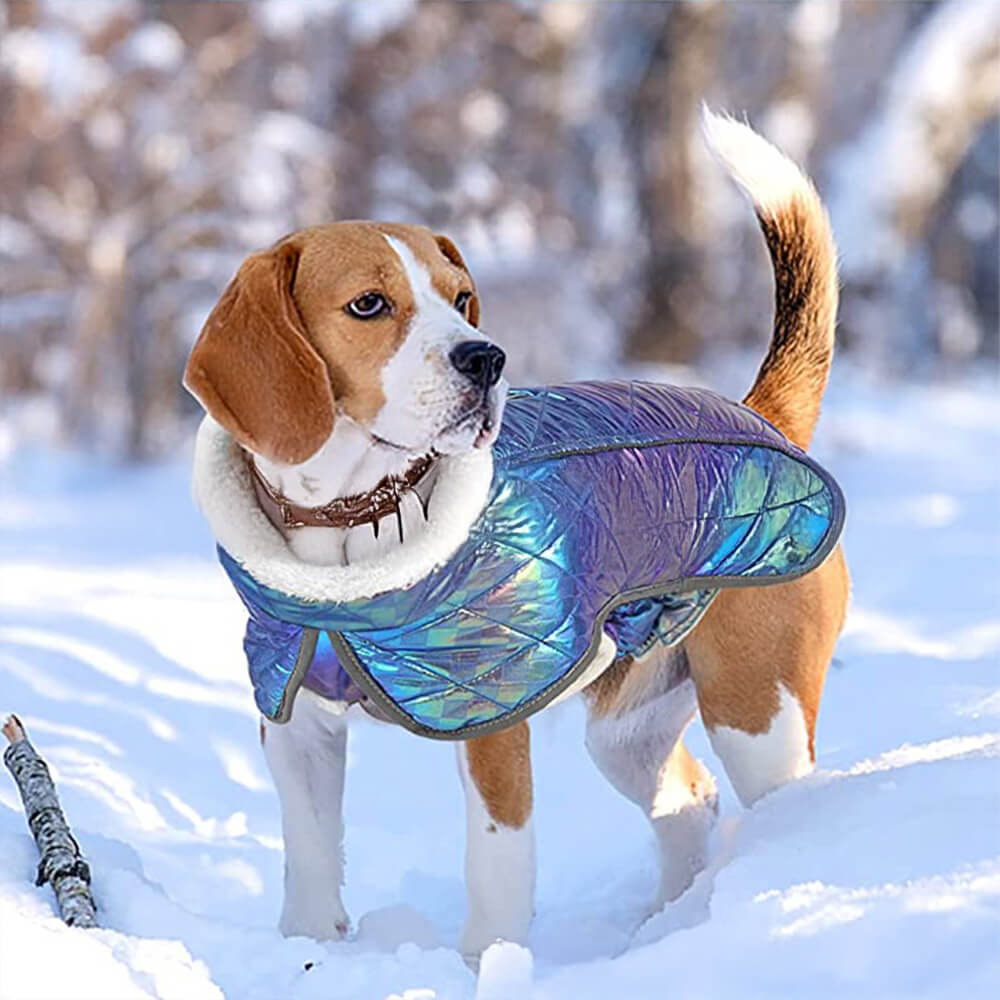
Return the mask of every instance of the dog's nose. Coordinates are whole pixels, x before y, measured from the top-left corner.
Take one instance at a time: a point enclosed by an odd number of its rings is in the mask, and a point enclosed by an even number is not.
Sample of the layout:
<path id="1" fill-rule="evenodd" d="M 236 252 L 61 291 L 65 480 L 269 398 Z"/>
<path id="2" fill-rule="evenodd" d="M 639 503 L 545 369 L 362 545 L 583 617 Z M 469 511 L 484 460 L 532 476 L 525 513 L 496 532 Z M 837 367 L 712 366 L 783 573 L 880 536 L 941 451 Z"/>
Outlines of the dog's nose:
<path id="1" fill-rule="evenodd" d="M 494 385 L 499 381 L 506 359 L 505 353 L 499 347 L 486 341 L 472 340 L 460 342 L 451 350 L 449 357 L 455 369 L 470 379 L 473 383 L 481 388 L 486 389 Z"/>

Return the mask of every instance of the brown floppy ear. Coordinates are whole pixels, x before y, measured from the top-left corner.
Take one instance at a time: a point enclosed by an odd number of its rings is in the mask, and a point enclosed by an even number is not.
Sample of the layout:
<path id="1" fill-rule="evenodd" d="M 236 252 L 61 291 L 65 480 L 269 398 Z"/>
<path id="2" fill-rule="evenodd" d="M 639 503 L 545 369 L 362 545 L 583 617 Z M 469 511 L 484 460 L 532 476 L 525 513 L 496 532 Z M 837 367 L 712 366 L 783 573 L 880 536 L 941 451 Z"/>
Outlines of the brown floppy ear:
<path id="1" fill-rule="evenodd" d="M 270 251 L 254 254 L 244 262 L 207 319 L 187 363 L 183 381 L 186 388 L 200 401 L 209 414 L 243 446 L 270 460 L 288 464 L 300 463 L 315 453 L 331 434 L 334 422 L 334 401 L 326 365 L 307 339 L 304 325 L 291 293 L 300 251 L 286 244 Z"/>
<path id="2" fill-rule="evenodd" d="M 478 327 L 480 318 L 480 303 L 471 274 L 461 254 L 455 244 L 447 237 L 443 235 L 435 235 L 435 240 L 440 250 L 447 260 L 464 271 L 469 276 L 473 289 L 473 294 L 468 307 L 467 320 L 473 327 Z"/>

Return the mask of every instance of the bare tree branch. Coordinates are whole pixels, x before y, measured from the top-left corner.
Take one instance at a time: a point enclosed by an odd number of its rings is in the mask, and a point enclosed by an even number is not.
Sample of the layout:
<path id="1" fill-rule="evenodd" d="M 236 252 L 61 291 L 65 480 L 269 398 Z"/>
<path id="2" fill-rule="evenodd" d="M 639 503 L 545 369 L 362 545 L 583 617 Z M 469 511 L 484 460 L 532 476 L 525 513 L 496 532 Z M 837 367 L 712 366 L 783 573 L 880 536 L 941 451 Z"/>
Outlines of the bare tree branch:
<path id="1" fill-rule="evenodd" d="M 62 918 L 71 927 L 97 927 L 96 908 L 90 888 L 90 869 L 65 819 L 47 766 L 28 740 L 22 724 L 16 715 L 10 715 L 2 727 L 9 744 L 3 758 L 19 789 L 28 822 L 41 856 L 35 885 L 52 884 Z"/>

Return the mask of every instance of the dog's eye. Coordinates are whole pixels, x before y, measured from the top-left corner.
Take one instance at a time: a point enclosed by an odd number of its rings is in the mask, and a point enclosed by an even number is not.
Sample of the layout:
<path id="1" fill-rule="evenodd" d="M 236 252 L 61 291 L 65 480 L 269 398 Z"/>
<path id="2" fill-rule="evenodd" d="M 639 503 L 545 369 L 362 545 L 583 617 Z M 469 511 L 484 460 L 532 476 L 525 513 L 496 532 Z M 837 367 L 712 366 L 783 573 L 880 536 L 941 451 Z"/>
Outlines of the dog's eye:
<path id="1" fill-rule="evenodd" d="M 454 303 L 454 308 L 465 317 L 468 305 L 472 297 L 472 293 L 468 291 L 460 291 L 456 297 Z"/>
<path id="2" fill-rule="evenodd" d="M 389 302 L 382 294 L 375 292 L 367 292 L 353 299 L 346 307 L 347 312 L 357 318 L 364 319 L 373 319 L 390 310 Z"/>

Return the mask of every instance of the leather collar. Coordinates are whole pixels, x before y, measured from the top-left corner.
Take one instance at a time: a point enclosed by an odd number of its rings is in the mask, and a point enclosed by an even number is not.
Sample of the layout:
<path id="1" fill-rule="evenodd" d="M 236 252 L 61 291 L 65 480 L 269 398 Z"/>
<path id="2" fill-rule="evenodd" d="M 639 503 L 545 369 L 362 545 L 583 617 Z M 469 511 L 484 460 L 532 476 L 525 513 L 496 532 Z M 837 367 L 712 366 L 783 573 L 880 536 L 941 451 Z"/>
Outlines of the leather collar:
<path id="1" fill-rule="evenodd" d="M 402 495 L 413 490 L 433 464 L 433 456 L 429 454 L 416 459 L 401 476 L 385 476 L 370 492 L 335 499 L 322 506 L 308 507 L 294 503 L 272 487 L 261 475 L 251 455 L 246 455 L 253 485 L 259 504 L 273 524 L 278 528 L 319 527 L 351 528 L 361 524 L 370 523 L 377 538 L 380 519 L 390 514 L 396 514 L 401 540 L 402 530 L 399 503 Z M 426 517 L 426 502 L 418 495 Z"/>

